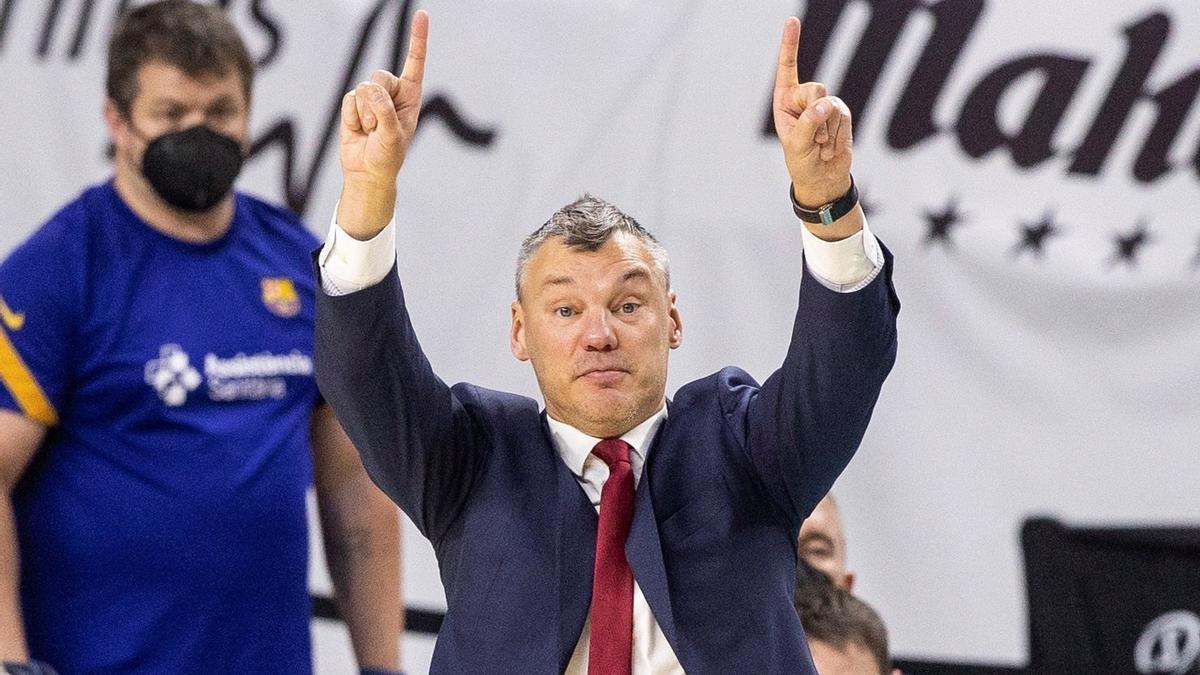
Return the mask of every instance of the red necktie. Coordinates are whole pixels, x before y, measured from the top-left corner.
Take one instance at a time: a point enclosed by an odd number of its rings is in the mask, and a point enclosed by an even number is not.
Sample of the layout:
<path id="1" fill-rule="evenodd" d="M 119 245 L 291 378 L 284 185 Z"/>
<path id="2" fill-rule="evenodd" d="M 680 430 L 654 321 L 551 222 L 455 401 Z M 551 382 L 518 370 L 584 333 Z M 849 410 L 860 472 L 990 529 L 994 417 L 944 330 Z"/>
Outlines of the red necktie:
<path id="1" fill-rule="evenodd" d="M 634 481 L 629 458 L 630 446 L 620 439 L 604 439 L 591 452 L 609 465 L 609 476 L 602 489 L 597 537 L 591 611 L 591 626 L 588 671 L 590 675 L 630 675 L 632 658 L 633 602 L 633 575 L 625 554 L 625 544 L 630 530 L 634 501 Z"/>

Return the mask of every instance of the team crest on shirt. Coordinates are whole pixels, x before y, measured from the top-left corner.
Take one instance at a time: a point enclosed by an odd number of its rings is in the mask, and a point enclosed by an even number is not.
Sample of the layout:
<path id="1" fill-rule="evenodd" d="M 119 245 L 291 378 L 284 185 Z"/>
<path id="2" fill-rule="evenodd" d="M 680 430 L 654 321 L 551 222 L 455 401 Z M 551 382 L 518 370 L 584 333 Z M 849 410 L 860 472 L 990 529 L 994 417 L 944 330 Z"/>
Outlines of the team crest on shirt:
<path id="1" fill-rule="evenodd" d="M 288 277 L 263 277 L 261 281 L 262 300 L 265 306 L 274 314 L 283 318 L 292 318 L 300 311 L 300 299 L 292 279 Z"/>

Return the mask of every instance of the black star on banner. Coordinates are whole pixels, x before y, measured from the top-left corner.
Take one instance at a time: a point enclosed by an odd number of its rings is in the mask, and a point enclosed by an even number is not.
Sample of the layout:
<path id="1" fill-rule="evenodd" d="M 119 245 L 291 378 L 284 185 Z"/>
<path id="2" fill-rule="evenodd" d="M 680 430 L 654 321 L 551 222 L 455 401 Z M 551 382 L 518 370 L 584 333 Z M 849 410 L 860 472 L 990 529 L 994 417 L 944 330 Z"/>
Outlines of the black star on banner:
<path id="1" fill-rule="evenodd" d="M 1021 239 L 1015 246 L 1013 250 L 1014 257 L 1019 257 L 1022 252 L 1027 251 L 1031 252 L 1036 258 L 1041 259 L 1045 252 L 1044 248 L 1048 239 L 1060 233 L 1060 228 L 1055 224 L 1052 212 L 1047 212 L 1038 223 L 1021 223 Z"/>
<path id="2" fill-rule="evenodd" d="M 925 242 L 928 247 L 937 241 L 948 247 L 953 247 L 953 241 L 950 235 L 953 228 L 961 223 L 962 215 L 958 210 L 958 199 L 954 196 L 941 212 L 937 213 L 926 211 L 925 216 L 928 227 Z"/>
<path id="3" fill-rule="evenodd" d="M 1116 235 L 1114 242 L 1116 249 L 1110 260 L 1110 266 L 1119 263 L 1124 263 L 1130 266 L 1137 266 L 1137 255 L 1140 248 L 1147 244 L 1151 238 L 1145 222 L 1139 222 L 1131 233 Z"/>

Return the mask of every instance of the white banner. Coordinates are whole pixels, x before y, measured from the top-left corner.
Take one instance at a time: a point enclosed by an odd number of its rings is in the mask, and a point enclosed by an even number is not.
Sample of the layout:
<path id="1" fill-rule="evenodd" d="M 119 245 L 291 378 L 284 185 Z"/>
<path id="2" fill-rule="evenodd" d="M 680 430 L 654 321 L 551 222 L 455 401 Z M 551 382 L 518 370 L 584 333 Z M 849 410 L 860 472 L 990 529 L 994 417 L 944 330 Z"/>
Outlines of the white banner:
<path id="1" fill-rule="evenodd" d="M 799 223 L 790 213 L 781 150 L 764 127 L 782 19 L 796 13 L 805 21 L 801 68 L 847 99 L 856 115 L 855 175 L 870 208 L 872 228 L 896 255 L 896 283 L 902 302 L 899 358 L 860 453 L 838 484 L 860 594 L 882 612 L 899 656 L 1022 663 L 1028 658 L 1023 576 L 1017 532 L 1025 516 L 1047 512 L 1078 523 L 1196 523 L 1200 452 L 1200 116 L 1200 5 L 1192 0 L 1103 4 L 1078 0 L 874 0 L 637 3 L 626 0 L 418 3 L 432 15 L 425 114 L 400 179 L 400 267 L 415 324 L 442 378 L 536 394 L 532 373 L 507 352 L 514 258 L 521 238 L 585 189 L 614 202 L 656 233 L 670 251 L 685 329 L 684 346 L 672 357 L 672 388 L 732 362 L 763 378 L 782 360 L 795 307 L 800 261 Z M 341 93 L 376 67 L 394 67 L 415 1 L 347 0 L 300 3 L 232 0 L 226 3 L 260 63 L 252 125 L 256 148 L 239 186 L 296 208 L 323 235 L 339 190 L 332 122 Z M 118 1 L 33 3 L 0 1 L 1 252 L 7 252 L 83 187 L 108 175 L 102 109 L 105 44 Z M 445 607 L 431 550 L 409 531 L 405 592 L 413 606 Z M 321 671 L 352 672 L 332 650 L 346 648 L 320 628 Z M 427 668 L 429 645 L 416 645 L 405 660 L 411 673 Z"/>

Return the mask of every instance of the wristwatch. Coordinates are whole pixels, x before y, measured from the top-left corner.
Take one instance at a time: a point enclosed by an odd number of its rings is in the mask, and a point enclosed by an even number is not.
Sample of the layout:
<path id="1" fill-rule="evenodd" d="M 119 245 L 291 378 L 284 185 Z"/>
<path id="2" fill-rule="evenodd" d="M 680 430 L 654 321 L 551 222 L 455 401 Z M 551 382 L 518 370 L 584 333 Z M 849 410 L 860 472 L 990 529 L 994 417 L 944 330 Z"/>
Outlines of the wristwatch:
<path id="1" fill-rule="evenodd" d="M 803 221 L 811 223 L 820 223 L 827 226 L 851 211 L 859 201 L 859 194 L 852 175 L 850 175 L 851 185 L 848 191 L 837 199 L 816 209 L 809 209 L 799 204 L 795 197 L 793 185 L 789 185 L 789 197 L 792 203 L 795 214 Z"/>

